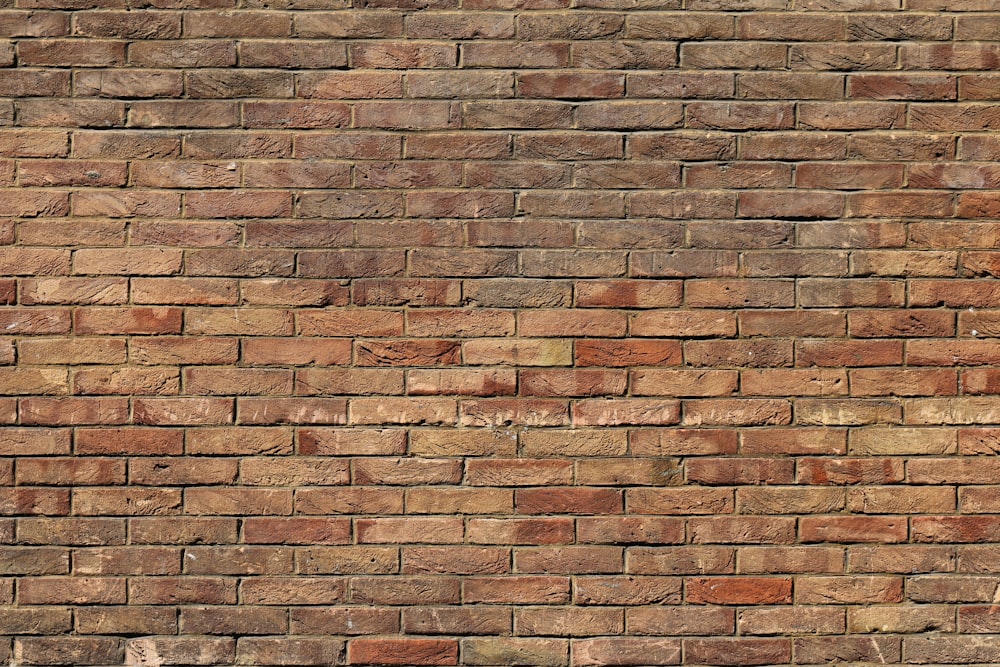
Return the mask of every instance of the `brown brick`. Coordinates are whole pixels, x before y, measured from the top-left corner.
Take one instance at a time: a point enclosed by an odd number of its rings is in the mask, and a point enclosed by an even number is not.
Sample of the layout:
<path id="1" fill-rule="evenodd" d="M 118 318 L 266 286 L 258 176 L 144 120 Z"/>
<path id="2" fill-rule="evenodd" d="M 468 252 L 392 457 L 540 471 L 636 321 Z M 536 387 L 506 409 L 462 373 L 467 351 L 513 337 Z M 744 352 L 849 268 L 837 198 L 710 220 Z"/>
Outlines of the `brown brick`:
<path id="1" fill-rule="evenodd" d="M 515 627 L 518 633 L 526 635 L 584 636 L 595 634 L 614 634 L 622 632 L 624 625 L 623 615 L 620 610 L 609 608 L 579 608 L 544 607 L 533 609 L 526 609 L 515 611 Z"/>
<path id="2" fill-rule="evenodd" d="M 228 398 L 141 398 L 135 400 L 133 406 L 135 423 L 146 425 L 206 425 L 230 423 L 233 419 L 233 400 Z"/>
<path id="3" fill-rule="evenodd" d="M 178 548 L 155 547 L 129 548 L 114 547 L 79 550 L 74 553 L 74 573 L 95 576 L 106 575 L 118 575 L 139 574 L 154 568 L 164 574 L 179 574 L 181 569 L 181 552 Z"/>
<path id="4" fill-rule="evenodd" d="M 437 639 L 382 639 L 366 638 L 351 640 L 348 645 L 348 659 L 351 664 L 398 664 L 421 665 L 458 665 L 458 644 L 457 640 Z"/>
<path id="5" fill-rule="evenodd" d="M 161 607 L 112 607 L 105 610 L 84 609 L 77 617 L 76 623 L 77 631 L 84 634 L 122 633 L 137 634 L 169 634 L 177 630 L 177 619 L 172 610 Z"/>
<path id="6" fill-rule="evenodd" d="M 626 501 L 630 514 L 678 515 L 697 514 L 727 514 L 733 511 L 735 504 L 732 491 L 724 489 L 700 489 L 688 488 L 666 489 L 640 489 L 631 489 L 626 492 Z"/>
<path id="7" fill-rule="evenodd" d="M 901 362 L 903 354 L 903 342 L 889 339 L 883 340 L 847 340 L 841 341 L 817 339 L 796 341 L 796 363 L 800 366 L 840 366 L 855 367 L 893 365 Z"/>
<path id="8" fill-rule="evenodd" d="M 165 604 L 189 604 L 193 603 L 212 604 L 233 604 L 236 599 L 236 583 L 221 578 L 187 577 L 161 577 L 140 579 L 130 585 L 130 600 L 135 603 L 156 605 Z"/>
<path id="9" fill-rule="evenodd" d="M 572 463 L 554 460 L 534 459 L 476 460 L 467 461 L 466 480 L 469 485 L 480 486 L 502 485 L 507 486 L 530 486 L 546 484 L 567 484 L 572 476 Z"/>
<path id="10" fill-rule="evenodd" d="M 43 609 L 19 609 L 7 610 L 9 615 L 5 620 L 5 631 L 14 634 L 59 634 L 68 632 L 72 626 L 72 621 L 68 609 Z"/>
<path id="11" fill-rule="evenodd" d="M 674 635 L 723 635 L 732 633 L 734 629 L 734 611 L 725 607 L 713 606 L 700 607 L 688 606 L 646 606 L 626 610 L 626 623 L 633 634 L 654 635 L 659 634 L 664 623 L 669 624 Z"/>
<path id="12" fill-rule="evenodd" d="M 37 577 L 25 580 L 18 593 L 18 602 L 24 604 L 74 604 L 81 605 L 92 604 L 123 604 L 125 600 L 125 579 L 110 577 Z"/>
<path id="13" fill-rule="evenodd" d="M 331 632 L 341 635 L 352 635 L 389 633 L 399 631 L 399 612 L 389 609 L 371 609 L 355 607 L 321 607 L 317 608 L 303 607 L 294 609 L 291 613 L 290 629 L 293 634 L 319 634 Z"/>
<path id="14" fill-rule="evenodd" d="M 346 511 L 361 514 L 403 513 L 403 491 L 396 489 L 362 487 L 341 489 L 337 488 L 313 489 L 303 489 L 296 494 L 295 503 L 297 512 L 305 514 L 338 514 Z"/>
<path id="15" fill-rule="evenodd" d="M 403 619 L 403 626 L 406 631 L 424 634 L 488 634 L 510 632 L 511 622 L 509 611 L 499 608 L 491 608 L 471 610 L 442 607 L 407 609 Z"/>
<path id="16" fill-rule="evenodd" d="M 20 401 L 21 420 L 23 424 L 36 425 L 73 425 L 96 424 L 123 424 L 127 422 L 127 400 L 118 398 L 27 398 Z"/>
<path id="17" fill-rule="evenodd" d="M 66 490 L 58 489 L 30 488 L 5 488 L 0 496 L 0 512 L 5 515 L 45 515 L 64 516 L 69 514 L 69 505 L 70 499 Z"/>
<path id="18" fill-rule="evenodd" d="M 344 547 L 316 547 L 298 551 L 296 555 L 297 568 L 301 572 L 311 574 L 353 574 L 357 573 L 386 574 L 398 572 L 399 568 L 398 548 L 386 547 L 364 547 L 346 546 Z M 353 632 L 343 634 L 355 634 Z"/>
<path id="19" fill-rule="evenodd" d="M 740 613 L 737 621 L 741 632 L 751 635 L 771 635 L 792 632 L 796 634 L 835 634 L 844 632 L 845 627 L 843 610 L 826 607 L 803 607 L 791 609 L 783 608 L 761 609 L 748 609 Z"/>
<path id="20" fill-rule="evenodd" d="M 14 659 L 18 662 L 31 665 L 54 664 L 113 664 L 121 662 L 122 648 L 120 639 L 111 637 L 70 637 L 51 637 L 19 638 L 14 643 Z"/>
<path id="21" fill-rule="evenodd" d="M 739 548 L 739 573 L 744 574 L 790 574 L 837 573 L 842 572 L 844 565 L 844 549 L 831 547 L 812 547 L 753 546 Z M 787 610 L 771 610 L 779 618 L 788 618 Z M 755 634 L 774 634 L 769 632 L 760 632 Z"/>
<path id="22" fill-rule="evenodd" d="M 186 634 L 221 634 L 266 635 L 282 633 L 287 630 L 287 617 L 283 610 L 258 607 L 246 607 L 230 610 L 224 610 L 217 607 L 187 607 L 180 615 L 180 632 Z"/>
<path id="23" fill-rule="evenodd" d="M 154 486 L 167 486 L 183 484 L 223 484 L 232 483 L 237 477 L 237 461 L 218 458 L 212 460 L 200 459 L 143 458 L 131 461 L 129 471 L 130 479 L 136 483 Z"/>
<path id="24" fill-rule="evenodd" d="M 684 639 L 683 644 L 687 658 L 693 664 L 752 665 L 775 664 L 790 660 L 791 650 L 791 640 L 785 639 L 741 638 L 715 638 L 711 639 Z"/>
<path id="25" fill-rule="evenodd" d="M 804 582 L 796 591 L 796 601 L 811 604 L 849 603 L 860 604 L 899 602 L 902 598 L 902 578 L 885 576 L 879 577 L 869 576 L 861 577 L 839 576 L 837 577 L 813 577 Z"/>
<path id="26" fill-rule="evenodd" d="M 950 609 L 928 605 L 914 608 L 879 606 L 851 609 L 848 613 L 848 626 L 851 632 L 891 632 L 914 633 L 939 630 L 944 632 L 953 631 L 956 625 Z"/>
<path id="27" fill-rule="evenodd" d="M 663 456 L 692 454 L 712 454 L 735 453 L 737 446 L 737 435 L 735 431 L 706 429 L 680 429 L 658 430 L 654 429 L 640 430 L 630 432 L 629 443 L 633 454 L 643 456 Z"/>
<path id="28" fill-rule="evenodd" d="M 841 660 L 854 660 L 877 659 L 896 660 L 900 659 L 900 642 L 895 638 L 888 637 L 882 638 L 874 638 L 839 637 L 835 638 L 808 638 L 794 639 L 793 644 L 797 658 L 805 663 L 816 664 L 830 659 Z"/>

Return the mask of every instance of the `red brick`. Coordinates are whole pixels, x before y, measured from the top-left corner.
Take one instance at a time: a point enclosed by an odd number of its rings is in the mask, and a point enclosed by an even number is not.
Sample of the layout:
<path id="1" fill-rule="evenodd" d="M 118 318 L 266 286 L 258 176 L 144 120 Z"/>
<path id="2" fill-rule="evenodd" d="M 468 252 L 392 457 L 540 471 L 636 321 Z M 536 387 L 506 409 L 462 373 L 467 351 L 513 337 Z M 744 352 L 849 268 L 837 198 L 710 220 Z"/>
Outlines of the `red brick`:
<path id="1" fill-rule="evenodd" d="M 687 68 L 704 69 L 736 69 L 749 59 L 758 64 L 754 66 L 764 69 L 773 69 L 779 67 L 786 58 L 787 48 L 783 45 L 748 42 L 735 43 L 729 49 L 716 42 L 684 43 L 680 52 L 681 65 Z"/>
<path id="2" fill-rule="evenodd" d="M 621 341 L 581 340 L 576 342 L 575 349 L 576 363 L 580 366 L 679 366 L 681 361 L 681 346 L 677 341 L 667 340 L 631 340 Z"/>
<path id="3" fill-rule="evenodd" d="M 70 500 L 67 490 L 63 490 L 39 488 L 4 488 L 0 496 L 0 514 L 7 516 L 22 515 L 48 515 L 57 516 L 70 514 L 69 507 Z"/>
<path id="4" fill-rule="evenodd" d="M 656 369 L 630 371 L 630 390 L 635 395 L 644 396 L 648 395 L 659 396 L 727 396 L 736 393 L 739 378 L 737 372 L 728 370 Z"/>
<path id="5" fill-rule="evenodd" d="M 895 543 L 905 541 L 907 534 L 906 522 L 900 519 L 885 517 L 857 517 L 803 517 L 800 526 L 801 539 L 806 542 L 872 542 Z"/>
<path id="6" fill-rule="evenodd" d="M 808 100 L 825 100 L 842 99 L 844 95 L 844 77 L 837 74 L 818 73 L 805 77 L 798 73 L 751 72 L 739 74 L 737 78 L 737 99 L 760 99 L 769 100 L 793 98 Z"/>
<path id="7" fill-rule="evenodd" d="M 953 197 L 949 194 L 941 194 L 934 192 L 911 192 L 906 194 L 890 193 L 862 193 L 850 195 L 848 199 L 848 214 L 852 217 L 883 217 L 886 211 L 891 211 L 893 215 L 908 217 L 943 218 L 950 217 L 954 210 Z M 971 217 L 977 217 L 974 213 Z"/>
<path id="8" fill-rule="evenodd" d="M 530 489 L 518 490 L 515 495 L 515 503 L 520 514 L 617 514 L 623 512 L 623 500 L 620 492 L 608 489 Z"/>
<path id="9" fill-rule="evenodd" d="M 703 578 L 691 578 L 687 581 L 686 602 L 698 604 L 789 604 L 792 598 L 792 583 L 790 578 Z"/>
<path id="10" fill-rule="evenodd" d="M 856 367 L 893 365 L 901 363 L 903 352 L 903 342 L 894 340 L 844 340 L 838 341 L 817 339 L 796 341 L 796 364 L 800 366 L 825 366 L 830 367 L 841 366 Z"/>
<path id="11" fill-rule="evenodd" d="M 891 311 L 863 310 L 850 313 L 849 320 L 849 330 L 852 335 L 865 338 L 951 337 L 955 332 L 955 323 L 951 313 L 933 311 L 900 313 Z"/>
<path id="12" fill-rule="evenodd" d="M 515 371 L 493 371 L 415 370 L 408 373 L 407 387 L 410 394 L 453 394 L 479 396 L 509 395 L 515 393 Z"/>
<path id="13" fill-rule="evenodd" d="M 78 489 L 74 491 L 74 509 L 79 515 L 92 516 L 168 515 L 180 513 L 182 501 L 180 491 L 176 489 L 137 489 Z"/>
<path id="14" fill-rule="evenodd" d="M 537 191 L 519 198 L 519 214 L 543 217 L 566 218 L 582 217 L 597 218 L 616 218 L 623 217 L 625 209 L 625 200 L 620 194 L 597 191 L 593 192 L 559 192 Z"/>
<path id="15" fill-rule="evenodd" d="M 183 75 L 180 71 L 158 70 L 147 71 L 105 70 L 103 71 L 81 71 L 80 75 L 74 83 L 74 87 L 78 94 L 84 93 L 90 96 L 110 98 L 131 97 L 148 98 L 181 96 L 183 89 Z"/>

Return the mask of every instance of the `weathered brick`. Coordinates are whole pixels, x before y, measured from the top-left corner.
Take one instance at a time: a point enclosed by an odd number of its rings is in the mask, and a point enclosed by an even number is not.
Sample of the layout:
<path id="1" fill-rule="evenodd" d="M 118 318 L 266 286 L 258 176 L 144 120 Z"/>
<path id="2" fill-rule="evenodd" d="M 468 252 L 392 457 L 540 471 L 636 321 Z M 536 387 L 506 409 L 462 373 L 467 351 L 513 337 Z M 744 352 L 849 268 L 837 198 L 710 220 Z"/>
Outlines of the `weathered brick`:
<path id="1" fill-rule="evenodd" d="M 456 640 L 436 639 L 366 639 L 352 639 L 348 645 L 348 660 L 353 664 L 401 664 L 424 665 L 458 665 L 458 644 Z"/>
<path id="2" fill-rule="evenodd" d="M 22 0 L 0 12 L 0 154 L 0 455 L 0 605 L 0 661 L 46 664 L 567 664 L 993 663 L 997 486 L 998 295 L 998 156 L 996 8 L 989 1 L 861 0 L 358 0 L 247 0 L 161 0 L 130 9 L 123 0 Z"/>

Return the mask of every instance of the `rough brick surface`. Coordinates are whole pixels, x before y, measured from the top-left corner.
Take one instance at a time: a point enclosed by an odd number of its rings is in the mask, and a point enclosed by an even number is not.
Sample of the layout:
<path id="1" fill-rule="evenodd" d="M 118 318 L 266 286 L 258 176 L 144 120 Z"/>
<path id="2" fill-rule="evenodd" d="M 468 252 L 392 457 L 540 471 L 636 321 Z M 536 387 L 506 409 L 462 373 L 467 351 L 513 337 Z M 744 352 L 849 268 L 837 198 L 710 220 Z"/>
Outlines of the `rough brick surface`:
<path id="1" fill-rule="evenodd" d="M 0 0 L 0 665 L 793 665 L 835 663 L 1000 664 L 1000 462 L 1000 191 L 1000 3 L 983 0 Z"/>

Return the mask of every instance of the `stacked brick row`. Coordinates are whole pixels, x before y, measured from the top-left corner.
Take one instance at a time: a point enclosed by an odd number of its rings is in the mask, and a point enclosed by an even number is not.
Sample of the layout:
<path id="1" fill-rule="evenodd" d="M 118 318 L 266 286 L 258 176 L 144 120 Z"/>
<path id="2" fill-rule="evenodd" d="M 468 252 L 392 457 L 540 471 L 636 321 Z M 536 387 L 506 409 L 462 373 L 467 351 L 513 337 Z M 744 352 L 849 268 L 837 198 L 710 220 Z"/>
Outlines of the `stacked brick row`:
<path id="1" fill-rule="evenodd" d="M 987 0 L 411 0 L 4 0 L 0 27 L 0 665 L 793 665 L 830 663 L 983 664 L 1000 663 L 1000 459 L 1000 165 L 1000 7 Z"/>

